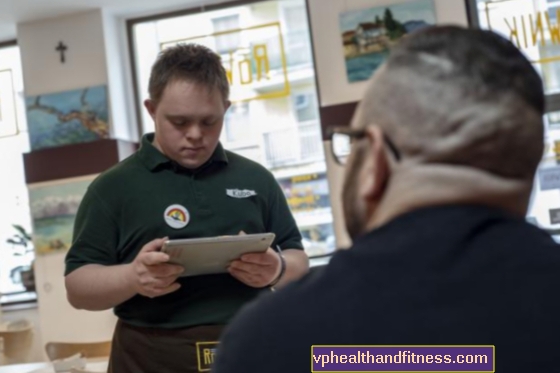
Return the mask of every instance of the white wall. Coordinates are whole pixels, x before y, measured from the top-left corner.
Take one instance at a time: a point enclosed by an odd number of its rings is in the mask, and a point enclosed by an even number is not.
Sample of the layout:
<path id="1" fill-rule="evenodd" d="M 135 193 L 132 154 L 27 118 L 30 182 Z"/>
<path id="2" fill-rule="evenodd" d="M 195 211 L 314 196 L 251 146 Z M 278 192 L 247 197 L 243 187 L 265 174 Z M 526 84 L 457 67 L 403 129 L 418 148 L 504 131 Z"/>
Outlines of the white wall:
<path id="1" fill-rule="evenodd" d="M 345 63 L 339 25 L 339 14 L 350 11 L 393 4 L 410 2 L 412 0 L 308 0 L 309 4 L 311 24 L 314 44 L 314 52 L 317 69 L 321 106 L 327 106 L 351 102 L 359 101 L 365 90 L 366 82 L 348 83 L 346 73 Z M 437 23 L 468 25 L 464 0 L 434 0 Z"/>
<path id="2" fill-rule="evenodd" d="M 125 21 L 109 11 L 99 9 L 57 18 L 18 24 L 18 42 L 21 49 L 26 96 L 57 92 L 107 84 L 109 104 L 111 138 L 129 141 L 136 141 L 138 136 L 133 103 L 134 103 L 126 37 Z M 69 47 L 65 53 L 66 63 L 60 63 L 60 54 L 55 49 L 60 40 Z"/>
<path id="3" fill-rule="evenodd" d="M 58 18 L 18 24 L 18 42 L 21 52 L 25 90 L 27 96 L 58 92 L 100 85 L 107 83 L 107 74 L 101 10 L 96 10 Z M 60 40 L 68 46 L 65 63 L 60 63 L 60 55 L 55 49 Z"/>
<path id="4" fill-rule="evenodd" d="M 112 311 L 92 312 L 74 309 L 67 301 L 63 275 L 64 271 L 64 260 L 65 252 L 61 252 L 37 257 L 35 262 L 36 272 L 36 282 L 38 301 L 41 338 L 44 343 L 53 341 L 76 342 L 91 342 L 111 339 L 116 321 Z"/>
<path id="5" fill-rule="evenodd" d="M 103 30 L 106 60 L 105 61 L 108 77 L 108 92 L 110 100 L 111 125 L 111 137 L 117 139 L 136 142 L 138 138 L 138 126 L 135 119 L 134 96 L 132 85 L 132 79 L 130 59 L 126 36 L 126 26 L 124 20 L 108 11 L 102 10 L 103 26 Z"/>

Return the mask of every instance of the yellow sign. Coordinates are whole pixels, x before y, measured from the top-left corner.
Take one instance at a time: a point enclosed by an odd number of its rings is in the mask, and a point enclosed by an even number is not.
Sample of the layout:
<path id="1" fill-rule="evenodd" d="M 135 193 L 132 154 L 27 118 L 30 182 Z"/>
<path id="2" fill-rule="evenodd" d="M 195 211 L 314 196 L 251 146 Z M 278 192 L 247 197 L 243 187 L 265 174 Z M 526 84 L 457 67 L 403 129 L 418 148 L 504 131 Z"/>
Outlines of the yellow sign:
<path id="1" fill-rule="evenodd" d="M 557 141 L 554 141 L 553 151 L 555 156 L 556 161 L 560 161 L 560 141 L 556 140 Z"/>
<path id="2" fill-rule="evenodd" d="M 485 9 L 486 21 L 490 30 L 501 32 L 509 37 L 509 38 L 518 48 L 527 51 L 533 63 L 546 63 L 560 60 L 560 55 L 548 55 L 551 53 L 544 53 L 538 48 L 560 46 L 560 8 L 556 9 L 556 20 L 547 9 L 542 11 L 535 10 L 535 6 L 532 1 L 522 0 L 489 0 L 485 2 Z M 539 50 L 531 53 L 530 49 L 535 49 Z"/>
<path id="3" fill-rule="evenodd" d="M 230 101 L 238 102 L 272 98 L 285 97 L 290 95 L 290 88 L 286 58 L 281 28 L 279 22 L 220 32 L 161 43 L 161 50 L 182 43 L 193 43 L 205 45 L 220 54 L 230 83 Z M 219 38 L 225 38 L 226 44 L 231 44 L 232 40 L 236 43 L 223 50 L 217 50 Z M 239 36 L 231 39 L 232 35 Z"/>
<path id="4" fill-rule="evenodd" d="M 325 173 L 316 174 L 309 174 L 279 179 L 279 182 L 287 199 L 290 209 L 295 213 L 318 210 L 330 207 L 329 191 L 327 179 Z"/>

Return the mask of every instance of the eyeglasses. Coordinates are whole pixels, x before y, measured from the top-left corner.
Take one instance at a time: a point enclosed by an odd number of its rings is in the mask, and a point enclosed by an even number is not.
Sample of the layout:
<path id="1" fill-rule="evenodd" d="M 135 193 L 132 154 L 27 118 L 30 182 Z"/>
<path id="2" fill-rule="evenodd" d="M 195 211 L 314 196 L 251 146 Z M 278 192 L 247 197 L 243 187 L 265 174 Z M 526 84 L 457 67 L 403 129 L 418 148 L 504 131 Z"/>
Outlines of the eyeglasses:
<path id="1" fill-rule="evenodd" d="M 331 151 L 335 160 L 340 164 L 344 166 L 351 151 L 352 145 L 356 140 L 359 140 L 365 137 L 366 133 L 365 129 L 355 129 L 348 127 L 329 127 L 328 137 L 331 142 Z M 401 159 L 400 153 L 392 141 L 384 134 L 384 141 L 387 146 L 397 161 Z"/>

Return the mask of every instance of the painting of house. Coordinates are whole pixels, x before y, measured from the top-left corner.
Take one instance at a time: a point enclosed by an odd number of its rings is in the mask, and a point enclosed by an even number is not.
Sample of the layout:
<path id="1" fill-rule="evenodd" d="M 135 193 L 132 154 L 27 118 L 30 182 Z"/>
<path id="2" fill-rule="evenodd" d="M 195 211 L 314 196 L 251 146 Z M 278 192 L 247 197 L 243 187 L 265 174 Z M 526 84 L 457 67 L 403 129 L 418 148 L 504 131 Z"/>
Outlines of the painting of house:
<path id="1" fill-rule="evenodd" d="M 359 47 L 359 51 L 363 53 L 368 51 L 371 46 L 379 45 L 382 46 L 383 44 L 383 38 L 386 34 L 386 29 L 382 23 L 365 22 L 358 25 L 356 32 L 356 43 Z"/>
<path id="2" fill-rule="evenodd" d="M 340 14 L 340 25 L 343 49 L 349 83 L 368 80 L 371 75 L 384 61 L 388 55 L 391 47 L 407 34 L 436 23 L 434 0 L 417 0 L 414 1 L 351 11 Z"/>
<path id="3" fill-rule="evenodd" d="M 351 30 L 344 33 L 343 34 L 343 43 L 345 50 L 345 55 L 351 55 L 356 53 L 357 51 L 357 44 L 355 39 L 356 37 L 356 31 Z"/>

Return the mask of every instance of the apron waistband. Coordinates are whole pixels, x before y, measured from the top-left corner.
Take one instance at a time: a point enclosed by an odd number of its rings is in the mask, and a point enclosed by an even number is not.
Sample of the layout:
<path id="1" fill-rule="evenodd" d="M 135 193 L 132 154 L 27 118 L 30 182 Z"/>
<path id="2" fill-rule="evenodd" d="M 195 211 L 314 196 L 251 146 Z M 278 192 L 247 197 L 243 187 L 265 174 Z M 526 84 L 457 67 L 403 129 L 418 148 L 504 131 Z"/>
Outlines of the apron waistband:
<path id="1" fill-rule="evenodd" d="M 142 327 L 129 324 L 119 319 L 114 334 L 109 373 L 175 373 L 208 372 L 213 361 L 218 344 L 224 325 L 204 325 L 192 327 L 175 329 Z"/>

